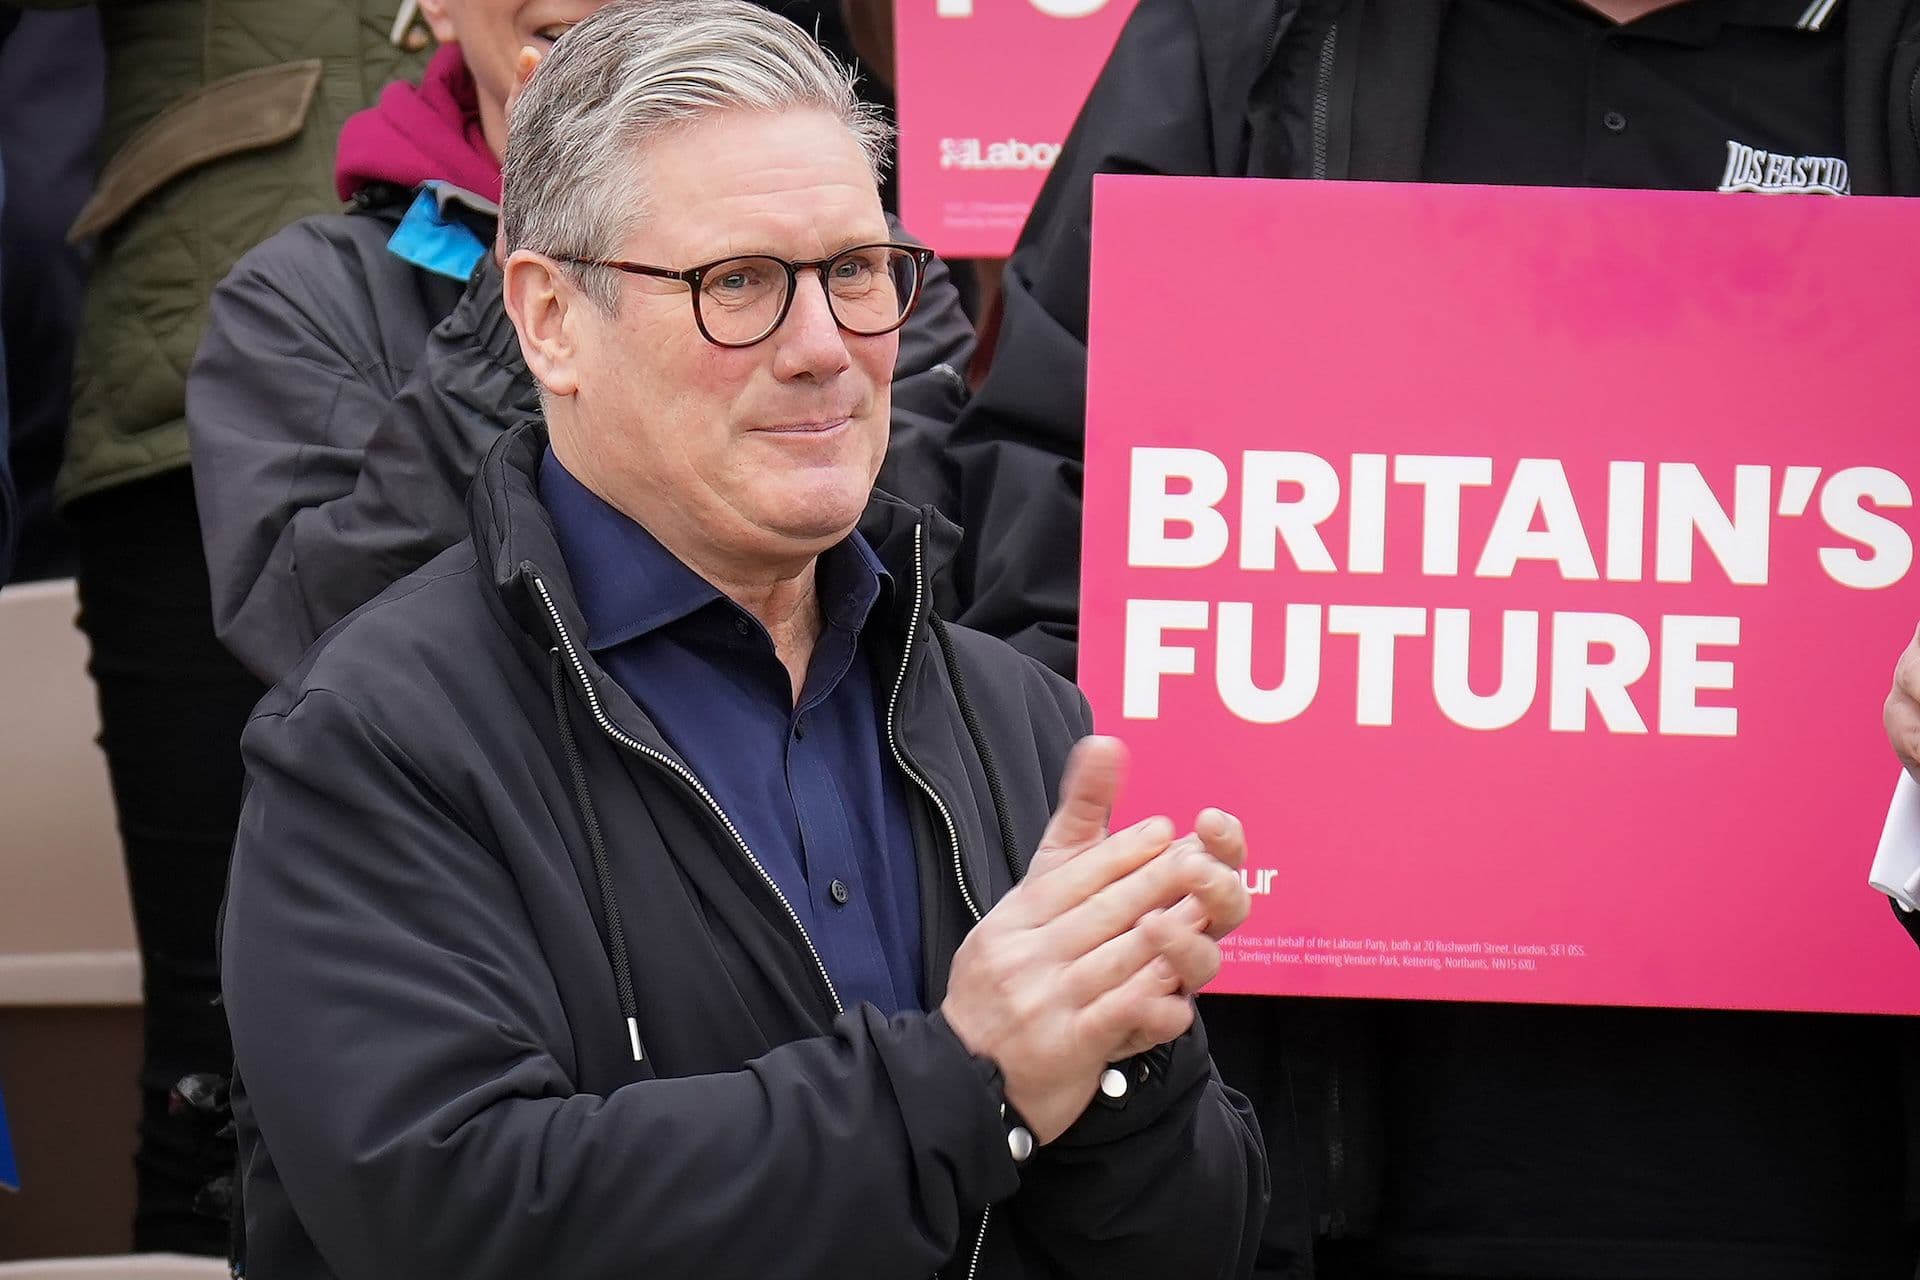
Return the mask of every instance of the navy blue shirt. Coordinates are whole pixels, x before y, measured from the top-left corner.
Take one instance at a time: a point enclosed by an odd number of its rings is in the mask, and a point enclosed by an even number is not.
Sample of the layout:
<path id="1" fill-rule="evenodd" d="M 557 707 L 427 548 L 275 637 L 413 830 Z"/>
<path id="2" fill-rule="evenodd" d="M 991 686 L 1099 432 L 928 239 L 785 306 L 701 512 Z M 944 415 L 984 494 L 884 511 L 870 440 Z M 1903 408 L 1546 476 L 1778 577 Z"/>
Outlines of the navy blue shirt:
<path id="1" fill-rule="evenodd" d="M 800 918 L 846 1006 L 869 1001 L 887 1014 L 920 1008 L 922 970 L 918 871 L 904 791 L 885 738 L 883 697 L 863 630 L 889 576 L 858 532 L 819 557 L 816 585 L 824 623 L 796 706 L 788 673 L 761 623 L 665 549 L 647 530 L 590 492 L 547 452 L 538 483 L 582 607 L 589 650 L 652 720 L 670 746 L 711 792 Z"/>

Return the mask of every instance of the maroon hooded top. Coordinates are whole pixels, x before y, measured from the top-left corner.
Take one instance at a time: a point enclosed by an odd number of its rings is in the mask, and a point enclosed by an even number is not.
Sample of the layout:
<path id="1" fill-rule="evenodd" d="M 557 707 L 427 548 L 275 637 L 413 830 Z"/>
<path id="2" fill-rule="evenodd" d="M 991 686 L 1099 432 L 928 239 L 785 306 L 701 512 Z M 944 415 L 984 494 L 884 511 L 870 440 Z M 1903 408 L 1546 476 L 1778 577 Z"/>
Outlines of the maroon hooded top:
<path id="1" fill-rule="evenodd" d="M 342 130 L 336 164 L 336 190 L 343 201 L 370 184 L 383 181 L 411 189 L 431 180 L 444 181 L 497 203 L 501 195 L 501 163 L 487 144 L 480 121 L 475 83 L 458 44 L 441 45 L 429 63 L 420 84 L 398 81 L 384 88 L 377 104 L 352 116 Z"/>

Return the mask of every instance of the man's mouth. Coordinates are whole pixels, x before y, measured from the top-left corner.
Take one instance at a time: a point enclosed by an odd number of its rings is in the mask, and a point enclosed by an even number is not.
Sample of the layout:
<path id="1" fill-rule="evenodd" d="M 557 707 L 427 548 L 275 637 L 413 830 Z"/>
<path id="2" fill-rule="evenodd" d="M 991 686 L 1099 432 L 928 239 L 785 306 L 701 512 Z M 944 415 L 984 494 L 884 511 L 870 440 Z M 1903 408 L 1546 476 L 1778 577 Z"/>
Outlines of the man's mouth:
<path id="1" fill-rule="evenodd" d="M 850 422 L 850 416 L 844 416 L 794 421 L 772 424 L 758 429 L 766 433 L 784 435 L 812 435 L 828 433 Z"/>

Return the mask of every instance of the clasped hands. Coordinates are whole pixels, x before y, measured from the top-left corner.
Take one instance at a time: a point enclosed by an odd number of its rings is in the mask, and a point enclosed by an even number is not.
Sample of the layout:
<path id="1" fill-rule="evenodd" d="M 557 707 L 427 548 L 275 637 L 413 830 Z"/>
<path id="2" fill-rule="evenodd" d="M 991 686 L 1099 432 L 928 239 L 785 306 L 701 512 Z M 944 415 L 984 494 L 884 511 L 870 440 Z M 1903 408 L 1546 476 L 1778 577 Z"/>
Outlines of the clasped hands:
<path id="1" fill-rule="evenodd" d="M 1215 976 L 1221 963 L 1219 940 L 1246 919 L 1252 901 L 1237 872 L 1246 858 L 1244 834 L 1238 819 L 1216 808 L 1201 811 L 1190 834 L 1178 836 L 1171 820 L 1157 816 L 1112 833 L 1106 829 L 1122 778 L 1126 751 L 1115 738 L 1088 737 L 1075 746 L 1065 769 L 1059 803 L 1025 877 L 973 929 L 955 955 L 941 1014 L 968 1051 L 993 1061 L 1003 1075 L 1006 1097 L 1041 1145 L 1059 1136 L 1086 1109 L 1106 1065 L 1179 1037 L 1193 1022 L 1192 995 Z"/>

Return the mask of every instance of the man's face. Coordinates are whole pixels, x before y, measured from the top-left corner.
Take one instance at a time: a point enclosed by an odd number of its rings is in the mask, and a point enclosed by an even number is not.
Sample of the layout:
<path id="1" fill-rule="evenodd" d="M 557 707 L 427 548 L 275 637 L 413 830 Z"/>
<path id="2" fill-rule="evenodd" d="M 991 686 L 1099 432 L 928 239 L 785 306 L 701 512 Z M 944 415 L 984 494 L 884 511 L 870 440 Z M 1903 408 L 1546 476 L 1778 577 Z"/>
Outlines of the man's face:
<path id="1" fill-rule="evenodd" d="M 611 0 L 421 0 L 421 12 L 440 43 L 457 42 L 475 81 L 484 131 L 496 154 L 504 154 L 506 102 L 515 83 L 520 49 L 530 46 L 544 55 L 560 35 Z"/>
<path id="2" fill-rule="evenodd" d="M 682 282 L 619 274 L 617 311 L 609 317 L 580 298 L 569 309 L 578 324 L 572 395 L 554 398 L 550 421 L 562 460 L 587 471 L 581 478 L 683 555 L 713 556 L 747 570 L 815 555 L 847 535 L 864 509 L 888 442 L 891 377 L 899 336 L 856 337 L 835 325 L 817 271 L 800 271 L 787 317 L 767 339 L 749 348 L 724 348 L 708 342 L 697 329 L 688 289 Z M 651 144 L 637 169 L 649 212 L 615 257 L 678 270 L 745 253 L 811 261 L 890 235 L 863 151 L 841 123 L 823 112 L 792 111 L 778 114 L 731 112 L 700 121 Z"/>

